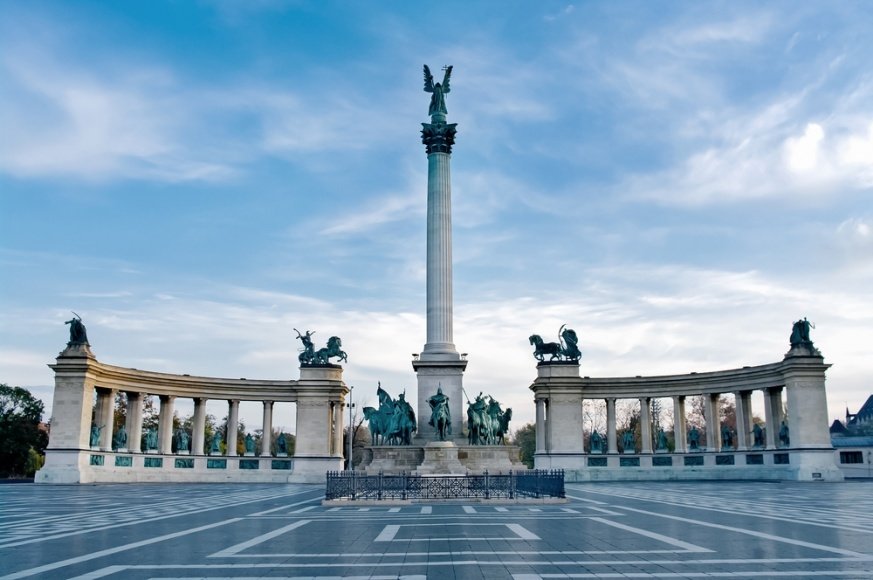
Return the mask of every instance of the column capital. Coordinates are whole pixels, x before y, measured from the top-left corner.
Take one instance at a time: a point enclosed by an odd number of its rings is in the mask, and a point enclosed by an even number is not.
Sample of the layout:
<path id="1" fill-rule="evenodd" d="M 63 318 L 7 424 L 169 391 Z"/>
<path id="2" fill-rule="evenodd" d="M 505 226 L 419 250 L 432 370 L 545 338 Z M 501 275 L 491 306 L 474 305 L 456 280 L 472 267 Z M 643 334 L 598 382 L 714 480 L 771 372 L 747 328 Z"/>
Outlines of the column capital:
<path id="1" fill-rule="evenodd" d="M 426 148 L 426 153 L 429 155 L 433 153 L 444 153 L 451 154 L 451 150 L 454 143 L 456 131 L 456 123 L 448 124 L 444 122 L 436 122 L 434 123 L 422 123 L 422 141 Z"/>

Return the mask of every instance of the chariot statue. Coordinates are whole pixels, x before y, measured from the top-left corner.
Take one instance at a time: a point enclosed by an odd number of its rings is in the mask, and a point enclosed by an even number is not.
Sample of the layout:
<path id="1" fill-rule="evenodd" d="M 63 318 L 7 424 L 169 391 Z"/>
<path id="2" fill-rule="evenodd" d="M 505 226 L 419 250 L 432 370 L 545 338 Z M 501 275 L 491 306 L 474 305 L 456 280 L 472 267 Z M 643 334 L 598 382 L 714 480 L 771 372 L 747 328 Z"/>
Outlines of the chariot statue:
<path id="1" fill-rule="evenodd" d="M 330 364 L 330 358 L 337 358 L 341 361 L 348 362 L 347 353 L 341 349 L 342 343 L 340 338 L 336 336 L 331 336 L 327 342 L 327 346 L 317 350 L 315 350 L 311 337 L 316 333 L 308 330 L 302 335 L 299 330 L 294 329 L 297 333 L 297 338 L 303 343 L 303 349 L 299 354 L 298 359 L 301 365 L 325 365 Z"/>
<path id="2" fill-rule="evenodd" d="M 80 316 L 73 311 L 74 318 L 64 323 L 70 325 L 70 337 L 67 345 L 70 346 L 89 345 L 86 329 Z"/>
<path id="3" fill-rule="evenodd" d="M 549 362 L 557 360 L 562 361 L 573 362 L 578 361 L 581 357 L 581 352 L 578 346 L 579 340 L 576 332 L 572 329 L 566 328 L 565 324 L 559 330 L 559 342 L 545 342 L 540 335 L 534 334 L 529 337 L 529 343 L 535 346 L 534 357 L 541 362 L 545 362 L 545 356 L 550 355 Z"/>

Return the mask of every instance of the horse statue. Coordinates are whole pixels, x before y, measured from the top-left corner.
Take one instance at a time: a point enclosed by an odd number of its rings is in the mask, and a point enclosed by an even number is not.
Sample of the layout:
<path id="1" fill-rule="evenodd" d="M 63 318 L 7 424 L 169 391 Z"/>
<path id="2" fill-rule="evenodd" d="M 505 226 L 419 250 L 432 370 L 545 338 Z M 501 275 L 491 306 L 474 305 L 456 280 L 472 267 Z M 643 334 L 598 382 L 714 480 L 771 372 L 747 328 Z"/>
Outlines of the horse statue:
<path id="1" fill-rule="evenodd" d="M 340 361 L 347 362 L 348 360 L 346 352 L 341 349 L 342 344 L 340 338 L 336 336 L 333 336 L 328 339 L 327 346 L 318 350 L 314 353 L 313 364 L 329 364 L 329 359 L 336 356 Z"/>
<path id="2" fill-rule="evenodd" d="M 481 392 L 472 403 L 468 403 L 467 416 L 468 414 L 468 441 L 470 445 L 487 445 L 491 440 L 492 435 L 491 430 L 491 420 L 486 410 L 486 406 Z"/>
<path id="3" fill-rule="evenodd" d="M 371 435 L 371 445 L 376 445 L 385 444 L 387 433 L 391 425 L 386 423 L 386 416 L 377 409 L 369 406 L 363 409 L 364 418 L 368 421 L 369 428 Z M 390 422 L 390 416 L 387 416 L 388 422 Z"/>
<path id="4" fill-rule="evenodd" d="M 501 413 L 497 420 L 496 427 L 492 427 L 493 430 L 492 435 L 493 443 L 497 445 L 505 444 L 505 435 L 509 433 L 509 426 L 512 416 L 512 408 L 507 408 L 505 412 Z"/>
<path id="5" fill-rule="evenodd" d="M 434 427 L 438 439 L 442 441 L 446 439 L 447 435 L 452 435 L 451 420 L 451 415 L 449 405 L 449 397 L 443 394 L 441 386 L 438 386 L 438 390 L 436 394 L 427 399 L 427 402 L 431 408 L 431 417 L 428 424 Z"/>
<path id="6" fill-rule="evenodd" d="M 535 346 L 534 356 L 538 360 L 542 362 L 544 361 L 544 355 L 551 355 L 550 361 L 556 359 L 561 360 L 562 348 L 560 344 L 556 342 L 544 342 L 540 335 L 534 334 L 529 337 L 530 344 Z"/>
<path id="7" fill-rule="evenodd" d="M 399 399 L 394 405 L 393 413 L 390 420 L 389 439 L 392 444 L 401 445 L 411 445 L 412 439 L 412 434 L 417 430 L 416 425 L 415 414 L 408 402 L 405 401 L 405 396 L 402 392 Z"/>

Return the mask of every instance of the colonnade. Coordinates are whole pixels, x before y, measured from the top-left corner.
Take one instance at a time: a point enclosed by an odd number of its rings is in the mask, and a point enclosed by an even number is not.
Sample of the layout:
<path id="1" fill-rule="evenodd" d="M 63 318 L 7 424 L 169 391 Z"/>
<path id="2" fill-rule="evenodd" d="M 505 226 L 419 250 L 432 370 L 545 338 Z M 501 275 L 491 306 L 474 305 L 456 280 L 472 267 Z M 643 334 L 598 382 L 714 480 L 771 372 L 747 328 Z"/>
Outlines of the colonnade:
<path id="1" fill-rule="evenodd" d="M 342 379 L 342 368 L 336 365 L 301 367 L 299 381 L 213 378 L 153 372 L 104 364 L 98 361 L 87 345 L 73 345 L 63 351 L 51 367 L 55 372 L 55 388 L 51 429 L 45 465 L 36 475 L 37 483 L 70 483 L 100 481 L 226 481 L 238 477 L 243 481 L 277 481 L 280 476 L 289 481 L 323 481 L 325 472 L 343 468 L 343 410 L 348 390 Z M 260 442 L 260 458 L 271 458 L 274 403 L 287 402 L 297 404 L 295 454 L 288 460 L 260 465 L 243 458 L 230 463 L 224 457 L 237 457 L 239 410 L 241 401 L 261 402 L 263 432 Z M 228 427 L 225 439 L 226 453 L 220 458 L 213 458 L 210 442 L 205 440 L 207 402 L 216 400 L 227 401 Z M 189 459 L 178 459 L 179 453 L 173 454 L 173 419 L 177 399 L 192 399 L 194 407 Z M 157 396 L 159 400 L 157 443 L 142 453 L 144 400 L 148 396 Z M 120 391 L 126 395 L 127 408 L 124 426 L 128 440 L 122 448 L 113 451 L 113 438 L 121 425 L 114 425 L 115 397 Z M 96 444 L 92 446 L 92 426 L 100 432 Z M 164 463 L 162 456 L 174 455 L 178 458 Z M 276 469 L 285 470 L 284 474 L 263 472 Z"/>
<path id="2" fill-rule="evenodd" d="M 791 350 L 781 362 L 715 372 L 649 377 L 603 378 L 579 377 L 579 363 L 541 363 L 537 365 L 537 377 L 531 386 L 536 404 L 536 448 L 534 460 L 537 468 L 564 468 L 570 479 L 617 479 L 737 477 L 807 480 L 836 480 L 842 477 L 834 462 L 828 427 L 825 372 L 829 367 L 818 352 Z M 606 401 L 606 435 L 599 452 L 592 454 L 585 444 L 583 426 L 583 405 L 585 401 Z M 637 400 L 640 406 L 640 444 L 631 450 L 620 446 L 616 407 L 622 400 Z M 673 404 L 675 449 L 656 448 L 651 405 L 653 399 L 669 399 Z M 686 405 L 689 397 L 703 396 L 705 447 L 690 448 Z M 733 393 L 736 412 L 735 439 L 730 446 L 723 441 L 718 409 L 719 398 Z M 752 433 L 752 396 L 755 391 L 763 392 L 765 428 L 763 441 L 756 445 Z M 741 474 L 724 474 L 723 469 L 746 470 Z M 784 441 L 779 436 L 783 422 L 786 426 Z M 685 458 L 672 459 L 677 454 Z"/>
<path id="3" fill-rule="evenodd" d="M 775 449 L 785 446 L 778 441 L 778 435 L 785 416 L 782 398 L 783 390 L 782 386 L 761 389 L 764 395 L 765 441 L 763 445 L 754 445 L 752 433 L 752 390 L 735 391 L 736 441 L 734 445 L 726 445 L 722 438 L 722 430 L 718 412 L 719 400 L 725 393 L 708 393 L 700 395 L 704 400 L 706 451 L 746 451 L 752 449 Z M 550 397 L 535 398 L 536 410 L 536 453 L 541 454 L 549 453 L 552 449 L 553 424 L 560 421 L 550 420 Z M 689 452 L 686 407 L 687 395 L 672 395 L 674 448 L 673 453 L 685 453 Z M 643 396 L 637 398 L 640 406 L 640 454 L 653 453 L 657 434 L 653 432 L 652 401 L 666 396 Z M 619 454 L 616 408 L 618 397 L 606 397 L 598 400 L 605 401 L 606 415 L 606 448 L 601 451 L 607 454 Z M 583 395 L 579 400 L 580 406 L 591 399 Z"/>

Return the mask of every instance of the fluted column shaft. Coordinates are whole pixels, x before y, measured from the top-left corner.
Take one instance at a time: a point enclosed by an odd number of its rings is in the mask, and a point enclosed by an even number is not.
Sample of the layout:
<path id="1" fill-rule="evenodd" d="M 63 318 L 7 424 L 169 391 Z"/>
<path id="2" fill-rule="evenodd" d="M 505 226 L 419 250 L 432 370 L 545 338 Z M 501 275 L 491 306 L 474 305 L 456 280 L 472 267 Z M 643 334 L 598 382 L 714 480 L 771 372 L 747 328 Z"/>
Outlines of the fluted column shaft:
<path id="1" fill-rule="evenodd" d="M 231 456 L 237 456 L 237 445 L 239 418 L 239 400 L 231 400 L 227 402 L 229 406 L 228 415 L 226 442 L 227 448 L 226 455 Z"/>
<path id="2" fill-rule="evenodd" d="M 107 389 L 98 389 L 98 399 L 103 402 L 99 406 L 100 416 L 98 422 L 103 428 L 100 434 L 99 447 L 103 450 L 111 450 L 114 431 L 114 414 L 115 390 Z"/>
<path id="3" fill-rule="evenodd" d="M 432 152 L 428 156 L 427 255 L 427 342 L 424 348 L 424 353 L 456 353 L 453 341 L 452 249 L 450 154 L 443 152 Z"/>
<path id="4" fill-rule="evenodd" d="M 128 433 L 128 442 L 127 446 L 130 451 L 137 452 L 141 452 L 142 424 L 142 412 L 144 397 L 143 393 L 133 392 L 126 392 L 127 401 L 126 418 L 126 423 L 125 427 Z"/>
<path id="5" fill-rule="evenodd" d="M 205 426 L 206 408 L 206 403 L 207 399 L 203 398 L 194 398 L 194 406 L 192 442 L 192 454 L 199 455 L 204 453 Z"/>
<path id="6" fill-rule="evenodd" d="M 272 419 L 273 401 L 263 401 L 263 422 L 262 420 L 263 429 L 261 443 L 261 456 L 271 456 Z"/>
<path id="7" fill-rule="evenodd" d="M 742 451 L 749 449 L 749 440 L 751 436 L 751 391 L 741 391 L 735 393 L 736 434 L 737 439 L 736 444 L 736 449 Z"/>
<path id="8" fill-rule="evenodd" d="M 640 401 L 641 445 L 641 453 L 652 453 L 652 426 L 650 402 L 651 399 L 647 397 L 640 397 Z"/>
<path id="9" fill-rule="evenodd" d="M 616 398 L 606 398 L 607 430 L 607 452 L 611 454 L 618 453 L 617 444 L 616 415 Z"/>
<path id="10" fill-rule="evenodd" d="M 172 450 L 174 403 L 175 397 L 167 395 L 159 395 L 160 405 L 158 434 L 159 452 L 163 454 L 170 454 Z"/>
<path id="11" fill-rule="evenodd" d="M 545 399 L 536 399 L 536 453 L 546 453 L 546 446 L 545 442 L 546 438 L 545 413 Z"/>
<path id="12" fill-rule="evenodd" d="M 764 392 L 766 431 L 766 447 L 770 449 L 776 448 L 778 435 L 783 417 L 782 400 L 782 387 L 768 388 Z"/>
<path id="13" fill-rule="evenodd" d="M 673 396 L 674 416 L 674 450 L 678 453 L 685 453 L 687 449 L 687 434 L 685 408 L 685 396 Z"/>

